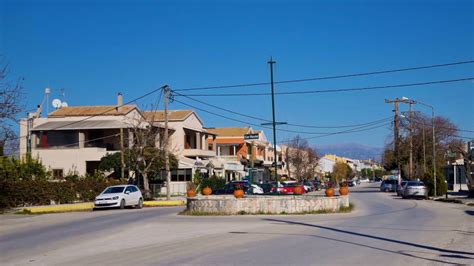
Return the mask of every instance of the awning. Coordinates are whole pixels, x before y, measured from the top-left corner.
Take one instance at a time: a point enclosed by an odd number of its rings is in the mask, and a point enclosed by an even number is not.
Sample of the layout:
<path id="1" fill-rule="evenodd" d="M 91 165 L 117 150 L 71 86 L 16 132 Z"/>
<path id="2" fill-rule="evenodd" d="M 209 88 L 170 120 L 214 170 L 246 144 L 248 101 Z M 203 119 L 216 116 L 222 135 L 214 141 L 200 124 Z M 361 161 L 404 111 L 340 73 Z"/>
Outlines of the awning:
<path id="1" fill-rule="evenodd" d="M 47 122 L 43 124 L 37 126 L 32 129 L 34 131 L 58 130 L 76 130 L 97 129 L 111 129 L 130 128 L 134 126 L 125 123 L 121 121 L 113 120 L 88 120 L 86 121 L 55 121 Z"/>

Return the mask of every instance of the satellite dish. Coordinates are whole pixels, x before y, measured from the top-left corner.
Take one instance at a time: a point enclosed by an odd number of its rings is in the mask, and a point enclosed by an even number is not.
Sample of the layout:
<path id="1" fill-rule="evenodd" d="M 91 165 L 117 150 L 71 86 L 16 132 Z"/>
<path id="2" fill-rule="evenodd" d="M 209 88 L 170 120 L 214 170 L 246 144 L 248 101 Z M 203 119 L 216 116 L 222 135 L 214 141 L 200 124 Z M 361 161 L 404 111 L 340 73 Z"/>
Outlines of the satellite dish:
<path id="1" fill-rule="evenodd" d="M 52 102 L 53 107 L 57 109 L 61 108 L 62 104 L 61 100 L 57 99 L 54 99 Z"/>
<path id="2" fill-rule="evenodd" d="M 61 105 L 61 107 L 68 107 L 68 103 L 66 102 L 62 102 Z"/>

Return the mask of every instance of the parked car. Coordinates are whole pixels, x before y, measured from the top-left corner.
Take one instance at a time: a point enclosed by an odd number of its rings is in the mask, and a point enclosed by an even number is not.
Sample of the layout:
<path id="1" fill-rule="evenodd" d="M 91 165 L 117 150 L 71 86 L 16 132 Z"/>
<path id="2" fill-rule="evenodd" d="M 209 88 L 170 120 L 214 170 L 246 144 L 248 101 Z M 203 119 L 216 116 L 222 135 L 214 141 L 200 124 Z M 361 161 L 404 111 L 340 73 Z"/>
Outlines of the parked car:
<path id="1" fill-rule="evenodd" d="M 316 190 L 316 188 L 314 184 L 309 181 L 304 181 L 303 184 L 304 187 L 306 192 L 311 192 Z"/>
<path id="2" fill-rule="evenodd" d="M 355 180 L 349 180 L 345 183 L 350 187 L 353 187 L 357 185 L 355 184 L 357 184 Z"/>
<path id="3" fill-rule="evenodd" d="M 117 185 L 115 186 L 109 186 L 95 198 L 94 203 L 94 208 L 105 208 L 118 207 L 122 209 L 128 206 L 134 206 L 138 208 L 143 208 L 143 197 L 141 191 L 136 186 L 132 185 Z"/>
<path id="4" fill-rule="evenodd" d="M 370 182 L 368 178 L 362 178 L 364 179 L 360 179 L 359 182 L 362 183 L 366 183 Z"/>
<path id="5" fill-rule="evenodd" d="M 284 184 L 282 188 L 278 190 L 280 194 L 290 195 L 295 194 L 295 189 L 296 187 L 300 187 L 303 188 L 302 194 L 303 192 L 303 194 L 306 193 L 306 192 L 303 185 L 299 184 L 295 182 L 296 183 L 288 183 Z"/>
<path id="6" fill-rule="evenodd" d="M 380 186 L 380 191 L 385 192 L 396 192 L 398 184 L 398 180 L 394 179 L 386 179 L 388 180 L 383 180 Z"/>
<path id="7" fill-rule="evenodd" d="M 403 191 L 404 187 L 408 181 L 401 181 L 400 185 L 398 186 L 397 187 L 397 196 L 402 196 Z"/>
<path id="8" fill-rule="evenodd" d="M 417 197 L 428 198 L 428 188 L 426 187 L 422 181 L 408 181 L 404 187 L 403 191 L 402 198 Z"/>
<path id="9" fill-rule="evenodd" d="M 220 195 L 225 194 L 233 194 L 236 189 L 239 188 L 243 189 L 245 194 L 264 194 L 264 192 L 263 188 L 255 184 L 249 184 L 248 182 L 244 181 L 233 181 L 226 184 L 221 188 L 214 192 L 214 194 Z"/>

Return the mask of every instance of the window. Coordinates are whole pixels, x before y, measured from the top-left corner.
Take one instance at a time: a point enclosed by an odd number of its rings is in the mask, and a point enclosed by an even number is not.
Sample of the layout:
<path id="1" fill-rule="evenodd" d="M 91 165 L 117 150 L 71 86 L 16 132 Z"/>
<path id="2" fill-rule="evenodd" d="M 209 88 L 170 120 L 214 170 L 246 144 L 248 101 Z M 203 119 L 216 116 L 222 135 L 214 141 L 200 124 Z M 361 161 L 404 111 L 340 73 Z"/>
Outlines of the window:
<path id="1" fill-rule="evenodd" d="M 53 178 L 56 179 L 62 179 L 63 177 L 63 169 L 53 169 Z"/>
<path id="2" fill-rule="evenodd" d="M 133 188 L 134 187 L 128 186 L 125 191 L 126 192 L 133 192 Z"/>
<path id="3" fill-rule="evenodd" d="M 171 181 L 174 182 L 180 182 L 191 181 L 192 179 L 192 169 L 176 169 L 171 171 Z"/>

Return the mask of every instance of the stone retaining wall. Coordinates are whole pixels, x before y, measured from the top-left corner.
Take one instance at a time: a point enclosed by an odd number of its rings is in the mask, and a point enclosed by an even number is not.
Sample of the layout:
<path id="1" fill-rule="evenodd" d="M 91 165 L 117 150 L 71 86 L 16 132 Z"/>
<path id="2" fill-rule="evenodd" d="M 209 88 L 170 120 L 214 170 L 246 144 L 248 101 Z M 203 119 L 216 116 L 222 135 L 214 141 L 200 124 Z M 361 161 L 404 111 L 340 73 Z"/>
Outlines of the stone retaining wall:
<path id="1" fill-rule="evenodd" d="M 313 212 L 326 210 L 331 211 L 337 211 L 342 207 L 349 207 L 349 196 L 329 197 L 309 195 L 297 196 L 260 196 L 246 195 L 246 197 L 241 199 L 237 199 L 232 195 L 212 195 L 210 196 L 200 196 L 187 199 L 187 211 L 191 213 L 230 214 L 248 213 L 249 214 L 281 214 Z"/>

